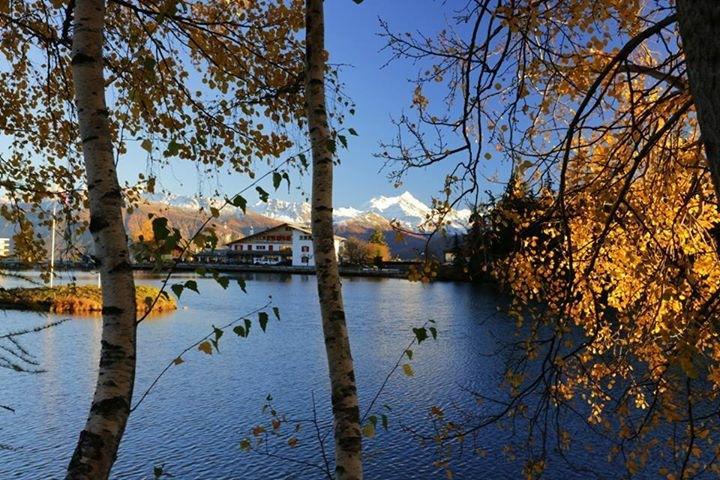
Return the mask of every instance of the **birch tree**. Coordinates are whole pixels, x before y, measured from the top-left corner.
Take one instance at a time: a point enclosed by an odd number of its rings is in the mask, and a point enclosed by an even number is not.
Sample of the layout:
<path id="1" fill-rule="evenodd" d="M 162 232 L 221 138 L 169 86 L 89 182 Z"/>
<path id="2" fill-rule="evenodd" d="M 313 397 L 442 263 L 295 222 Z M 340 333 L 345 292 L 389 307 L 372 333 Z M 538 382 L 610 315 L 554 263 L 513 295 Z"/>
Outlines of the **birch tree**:
<path id="1" fill-rule="evenodd" d="M 306 112 L 312 151 L 312 207 L 311 216 L 313 243 L 317 275 L 317 283 L 330 379 L 334 422 L 335 456 L 335 473 L 338 480 L 354 480 L 363 478 L 361 456 L 361 431 L 358 399 L 353 362 L 347 327 L 334 238 L 333 213 L 333 165 L 335 146 L 328 120 L 325 93 L 326 58 L 327 54 L 324 44 L 324 0 L 306 0 L 306 51 L 305 84 Z"/>
<path id="2" fill-rule="evenodd" d="M 103 54 L 103 35 L 105 20 L 105 0 L 76 0 L 75 5 L 71 62 L 79 129 L 86 174 L 90 216 L 89 229 L 92 235 L 102 283 L 103 313 L 102 342 L 97 383 L 89 415 L 68 468 L 67 479 L 100 479 L 108 477 L 127 423 L 133 391 L 136 359 L 136 311 L 135 288 L 122 212 L 123 198 L 116 170 L 106 101 Z"/>
<path id="3" fill-rule="evenodd" d="M 127 2 L 123 0 L 67 2 L 32 0 L 0 2 L 0 54 L 11 68 L 0 71 L 0 131 L 9 145 L 0 159 L 0 187 L 13 201 L 0 206 L 0 215 L 17 225 L 16 250 L 29 260 L 43 259 L 44 241 L 35 231 L 25 209 L 43 212 L 47 199 L 62 200 L 70 218 L 77 219 L 89 209 L 89 222 L 78 221 L 77 229 L 90 229 L 102 275 L 104 326 L 97 386 L 89 416 L 68 469 L 68 478 L 108 478 L 126 424 L 134 377 L 136 324 L 132 281 L 121 207 L 131 208 L 162 185 L 152 171 L 175 161 L 193 161 L 202 176 L 212 176 L 223 168 L 252 178 L 257 161 L 272 165 L 279 156 L 294 146 L 284 126 L 304 116 L 302 70 L 302 41 L 297 38 L 303 24 L 302 0 L 228 3 L 211 1 Z M 141 151 L 150 172 L 120 184 L 114 165 L 136 155 Z"/>

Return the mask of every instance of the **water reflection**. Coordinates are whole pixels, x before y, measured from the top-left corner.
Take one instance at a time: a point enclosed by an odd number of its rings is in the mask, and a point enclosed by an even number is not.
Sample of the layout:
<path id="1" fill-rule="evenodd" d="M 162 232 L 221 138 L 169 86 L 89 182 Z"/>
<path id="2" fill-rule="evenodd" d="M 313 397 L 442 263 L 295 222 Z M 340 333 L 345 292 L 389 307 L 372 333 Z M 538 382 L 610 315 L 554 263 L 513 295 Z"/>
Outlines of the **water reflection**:
<path id="1" fill-rule="evenodd" d="M 226 323 L 263 304 L 270 295 L 281 312 L 281 321 L 272 321 L 264 335 L 256 324 L 247 340 L 228 334 L 221 341 L 221 353 L 209 356 L 194 350 L 183 357 L 185 363 L 170 370 L 130 420 L 113 477 L 120 479 L 151 478 L 153 464 L 165 463 L 169 472 L 179 479 L 294 478 L 317 478 L 313 471 L 299 469 L 297 465 L 241 452 L 237 447 L 252 427 L 265 419 L 260 409 L 270 393 L 278 409 L 291 416 L 306 418 L 312 410 L 313 392 L 321 424 L 330 426 L 327 371 L 314 276 L 254 274 L 240 275 L 249 283 L 246 295 L 232 282 L 227 291 L 210 279 L 198 279 L 201 295 L 185 291 L 179 303 L 179 310 L 140 324 L 136 392 L 142 394 L 162 368 L 182 350 L 208 333 L 212 326 Z M 427 413 L 433 404 L 473 407 L 473 399 L 462 391 L 461 386 L 486 392 L 495 391 L 502 367 L 500 359 L 479 355 L 494 350 L 497 337 L 508 337 L 513 325 L 495 313 L 497 304 L 505 301 L 493 292 L 470 285 L 439 283 L 428 285 L 391 279 L 344 278 L 342 282 L 362 404 L 366 406 L 411 338 L 411 328 L 433 318 L 437 323 L 439 338 L 413 348 L 414 377 L 394 376 L 377 404 L 390 406 L 390 429 L 365 443 L 367 478 L 389 479 L 436 478 L 442 475 L 433 465 L 433 446 L 423 447 L 400 428 L 402 424 L 426 432 L 432 431 Z M 19 446 L 18 452 L 0 452 L 0 478 L 60 478 L 84 423 L 94 387 L 102 322 L 86 316 L 29 338 L 27 347 L 38 354 L 47 374 L 31 376 L 0 371 L 0 402 L 18 407 L 15 415 L 0 415 L 0 442 Z M 456 473 L 462 478 L 517 478 L 520 466 L 499 455 L 510 433 L 490 430 L 482 441 L 488 457 L 465 455 L 456 462 Z M 289 454 L 314 461 L 320 458 L 312 430 L 298 432 L 301 444 Z M 5 317 L 5 328 L 32 324 L 42 316 L 10 311 Z M 159 285 L 160 276 L 139 274 L 138 282 Z M 95 282 L 93 273 L 77 272 L 78 282 Z M 561 467 L 551 473 L 573 478 L 570 471 Z M 178 279 L 197 278 L 190 273 Z M 60 281 L 72 281 L 69 274 Z"/>

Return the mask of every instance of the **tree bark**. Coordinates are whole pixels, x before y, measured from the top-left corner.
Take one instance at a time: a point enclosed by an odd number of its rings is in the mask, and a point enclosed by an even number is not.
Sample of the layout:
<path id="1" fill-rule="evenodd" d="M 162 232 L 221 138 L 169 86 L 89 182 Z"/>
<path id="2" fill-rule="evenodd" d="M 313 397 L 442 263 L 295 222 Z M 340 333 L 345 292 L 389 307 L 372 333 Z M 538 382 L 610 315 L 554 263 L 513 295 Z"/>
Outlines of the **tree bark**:
<path id="1" fill-rule="evenodd" d="M 702 139 L 717 200 L 720 202 L 720 0 L 677 0 L 677 9 L 679 29 L 686 61 L 690 88 L 697 114 Z"/>
<path id="2" fill-rule="evenodd" d="M 103 31 L 105 20 L 105 0 L 75 0 L 71 61 L 75 92 L 75 99 L 85 167 L 90 211 L 90 230 L 94 243 L 95 255 L 100 267 L 103 303 L 103 326 L 98 376 L 95 392 L 84 430 L 80 434 L 76 448 L 67 470 L 67 479 L 106 479 L 109 475 L 128 419 L 134 383 L 136 356 L 136 318 L 135 289 L 122 213 L 123 199 L 117 176 L 105 97 L 105 84 L 103 68 Z"/>
<path id="3" fill-rule="evenodd" d="M 335 460 L 336 478 L 340 480 L 358 480 L 363 478 L 361 458 L 361 434 L 359 409 L 354 371 L 343 303 L 340 279 L 334 241 L 332 196 L 333 188 L 333 162 L 334 150 L 331 146 L 331 134 L 327 116 L 325 90 L 326 54 L 324 44 L 324 0 L 306 0 L 306 65 L 305 80 L 306 110 L 312 150 L 312 205 L 311 220 L 318 289 L 332 394 L 332 404 L 334 420 Z"/>

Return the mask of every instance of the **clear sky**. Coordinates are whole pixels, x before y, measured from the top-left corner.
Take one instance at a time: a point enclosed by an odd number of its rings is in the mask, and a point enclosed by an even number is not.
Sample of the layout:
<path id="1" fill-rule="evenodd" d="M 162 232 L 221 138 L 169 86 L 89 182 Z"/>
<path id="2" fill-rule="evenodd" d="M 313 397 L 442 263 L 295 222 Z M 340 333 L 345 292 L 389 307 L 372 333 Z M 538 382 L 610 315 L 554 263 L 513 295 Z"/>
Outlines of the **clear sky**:
<path id="1" fill-rule="evenodd" d="M 356 114 L 347 120 L 346 127 L 352 127 L 359 133 L 359 137 L 349 137 L 349 150 L 340 150 L 341 163 L 336 172 L 335 202 L 337 206 L 360 206 L 372 197 L 380 195 L 396 195 L 408 190 L 424 202 L 429 203 L 430 197 L 440 189 L 447 165 L 412 172 L 399 190 L 394 188 L 385 171 L 381 172 L 382 161 L 373 156 L 379 149 L 379 142 L 392 140 L 395 130 L 391 120 L 409 108 L 413 90 L 410 80 L 416 76 L 420 67 L 407 61 L 396 61 L 384 67 L 390 57 L 390 52 L 382 51 L 386 41 L 378 35 L 380 31 L 379 19 L 386 20 L 394 32 L 420 31 L 426 34 L 434 33 L 451 23 L 453 5 L 464 4 L 463 0 L 367 0 L 358 6 L 351 0 L 326 0 L 326 47 L 330 53 L 330 62 L 342 65 L 341 78 L 345 85 L 345 91 L 356 104 Z M 248 178 L 238 175 L 221 175 L 219 179 L 208 180 L 200 178 L 191 164 L 175 162 L 172 167 L 156 173 L 160 176 L 160 184 L 173 193 L 181 195 L 204 193 L 218 186 L 229 195 L 247 184 Z M 138 171 L 146 170 L 143 163 L 132 161 L 121 166 L 121 171 L 129 177 Z M 294 188 L 290 194 L 282 188 L 274 197 L 289 200 L 302 200 L 302 194 Z M 309 192 L 309 178 L 300 179 L 295 176 L 294 186 L 302 185 L 305 192 Z M 271 191 L 270 185 L 265 185 L 266 190 Z"/>

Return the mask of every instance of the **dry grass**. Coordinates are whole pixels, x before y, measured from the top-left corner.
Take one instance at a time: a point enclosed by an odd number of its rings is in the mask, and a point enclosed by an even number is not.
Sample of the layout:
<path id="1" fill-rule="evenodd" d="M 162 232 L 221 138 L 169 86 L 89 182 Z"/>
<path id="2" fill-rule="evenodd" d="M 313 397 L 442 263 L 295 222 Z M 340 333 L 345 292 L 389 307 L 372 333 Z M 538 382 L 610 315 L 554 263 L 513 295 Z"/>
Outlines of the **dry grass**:
<path id="1" fill-rule="evenodd" d="M 17 288 L 0 290 L 0 308 L 5 309 L 40 311 L 55 313 L 74 314 L 102 313 L 102 298 L 100 289 L 96 286 L 84 286 L 64 285 L 66 286 L 31 288 Z M 137 285 L 136 290 L 137 313 L 140 317 L 147 312 L 149 304 L 158 296 L 160 290 L 155 287 L 144 285 Z M 175 310 L 177 306 L 175 300 L 169 296 L 161 295 L 154 307 L 152 313 L 157 313 Z"/>

